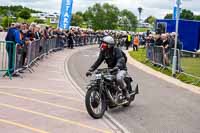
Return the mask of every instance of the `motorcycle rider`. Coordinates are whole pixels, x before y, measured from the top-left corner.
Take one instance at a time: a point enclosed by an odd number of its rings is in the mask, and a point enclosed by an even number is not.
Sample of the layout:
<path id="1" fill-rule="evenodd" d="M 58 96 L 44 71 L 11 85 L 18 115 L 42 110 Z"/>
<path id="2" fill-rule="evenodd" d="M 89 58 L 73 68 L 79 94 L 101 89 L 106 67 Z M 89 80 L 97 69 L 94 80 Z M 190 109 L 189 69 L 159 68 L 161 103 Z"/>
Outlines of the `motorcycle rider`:
<path id="1" fill-rule="evenodd" d="M 90 76 L 92 73 L 94 71 L 100 66 L 103 61 L 105 61 L 108 66 L 109 70 L 110 68 L 112 73 L 112 71 L 117 71 L 116 77 L 117 81 L 118 86 L 119 84 L 120 89 L 122 89 L 125 94 L 126 98 L 129 99 L 130 97 L 130 95 L 128 91 L 126 83 L 124 79 L 126 77 L 127 73 L 126 59 L 124 55 L 122 50 L 116 47 L 115 48 L 115 43 L 113 38 L 110 36 L 105 36 L 102 41 L 100 53 L 98 59 L 96 61 L 90 68 L 86 74 L 86 76 Z"/>

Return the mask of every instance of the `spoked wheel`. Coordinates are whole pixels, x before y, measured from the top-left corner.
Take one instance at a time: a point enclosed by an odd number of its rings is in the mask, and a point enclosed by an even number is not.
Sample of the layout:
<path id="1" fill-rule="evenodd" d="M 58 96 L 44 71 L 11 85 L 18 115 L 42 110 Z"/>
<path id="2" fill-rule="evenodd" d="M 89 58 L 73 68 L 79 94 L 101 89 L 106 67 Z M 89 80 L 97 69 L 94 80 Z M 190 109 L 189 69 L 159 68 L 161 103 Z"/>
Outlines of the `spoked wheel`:
<path id="1" fill-rule="evenodd" d="M 99 93 L 99 91 L 93 89 L 89 89 L 87 92 L 85 101 L 86 107 L 87 110 L 91 117 L 95 118 L 96 119 L 102 118 L 105 112 L 106 108 L 106 106 L 105 97 Z"/>

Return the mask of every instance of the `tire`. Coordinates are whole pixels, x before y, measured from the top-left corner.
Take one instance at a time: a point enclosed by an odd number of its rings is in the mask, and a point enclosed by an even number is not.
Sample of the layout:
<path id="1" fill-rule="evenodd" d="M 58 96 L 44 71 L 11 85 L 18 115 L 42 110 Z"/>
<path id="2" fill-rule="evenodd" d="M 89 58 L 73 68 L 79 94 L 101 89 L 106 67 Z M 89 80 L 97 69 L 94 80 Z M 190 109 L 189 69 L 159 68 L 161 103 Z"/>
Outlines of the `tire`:
<path id="1" fill-rule="evenodd" d="M 101 101 L 100 99 L 99 104 L 101 104 L 101 109 L 99 113 L 95 113 L 93 110 L 93 109 L 92 105 L 93 106 L 91 102 L 91 98 L 93 93 L 97 92 L 99 94 L 98 90 L 94 89 L 93 90 L 92 88 L 88 90 L 86 94 L 85 101 L 86 108 L 88 113 L 89 113 L 89 115 L 95 119 L 99 119 L 102 118 L 106 110 L 106 106 L 107 107 L 105 98 L 102 94 L 100 97 Z"/>

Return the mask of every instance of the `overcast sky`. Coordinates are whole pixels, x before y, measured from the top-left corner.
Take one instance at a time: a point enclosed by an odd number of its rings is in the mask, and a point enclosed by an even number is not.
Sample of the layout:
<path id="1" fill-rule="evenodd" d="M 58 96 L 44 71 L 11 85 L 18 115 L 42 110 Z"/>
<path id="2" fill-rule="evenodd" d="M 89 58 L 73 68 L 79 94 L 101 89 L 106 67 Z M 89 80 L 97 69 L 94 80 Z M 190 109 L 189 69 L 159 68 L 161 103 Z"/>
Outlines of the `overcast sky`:
<path id="1" fill-rule="evenodd" d="M 138 16 L 138 12 L 137 9 L 140 5 L 144 10 L 142 14 L 142 18 L 145 18 L 151 15 L 152 15 L 158 18 L 162 18 L 166 15 L 164 14 L 171 12 L 172 14 L 172 9 L 174 5 L 174 0 L 74 0 L 73 11 L 73 12 L 86 10 L 87 8 L 97 2 L 99 3 L 103 3 L 107 2 L 115 5 L 120 9 L 126 9 L 131 10 L 134 14 Z M 20 5 L 35 9 L 36 9 L 47 12 L 59 12 L 60 10 L 61 4 L 61 0 L 0 0 L 0 5 Z M 191 10 L 196 14 L 200 14 L 200 0 L 183 0 L 182 8 L 190 9 Z"/>

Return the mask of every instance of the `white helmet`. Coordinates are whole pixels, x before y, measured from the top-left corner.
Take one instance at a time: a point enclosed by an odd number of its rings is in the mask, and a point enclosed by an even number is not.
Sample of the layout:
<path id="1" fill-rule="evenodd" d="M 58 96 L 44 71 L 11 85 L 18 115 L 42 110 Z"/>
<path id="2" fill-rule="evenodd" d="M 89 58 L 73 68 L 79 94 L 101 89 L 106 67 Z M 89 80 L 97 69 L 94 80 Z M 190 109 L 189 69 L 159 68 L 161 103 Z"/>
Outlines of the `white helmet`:
<path id="1" fill-rule="evenodd" d="M 113 37 L 109 36 L 107 36 L 103 38 L 102 42 L 104 42 L 108 44 L 109 45 L 114 47 L 115 43 Z"/>

